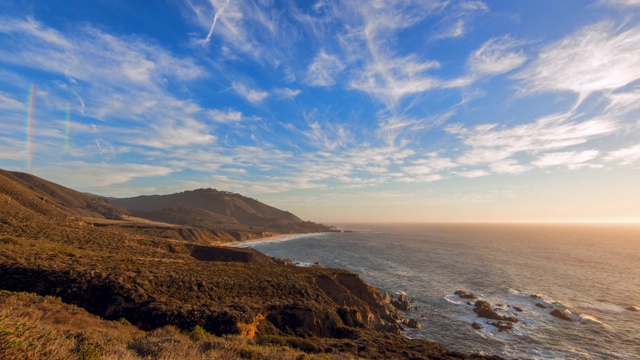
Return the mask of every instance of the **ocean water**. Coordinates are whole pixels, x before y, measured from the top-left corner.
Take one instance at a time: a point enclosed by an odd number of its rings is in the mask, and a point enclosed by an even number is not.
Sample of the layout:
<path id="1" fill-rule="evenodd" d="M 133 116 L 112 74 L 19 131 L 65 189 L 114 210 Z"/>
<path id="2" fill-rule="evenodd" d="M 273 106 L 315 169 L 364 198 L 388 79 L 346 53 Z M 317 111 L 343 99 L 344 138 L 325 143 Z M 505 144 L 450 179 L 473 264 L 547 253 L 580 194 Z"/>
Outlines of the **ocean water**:
<path id="1" fill-rule="evenodd" d="M 326 267 L 344 268 L 355 272 L 376 288 L 393 296 L 404 291 L 415 307 L 404 316 L 416 318 L 422 325 L 421 330 L 406 330 L 406 336 L 434 340 L 456 350 L 500 355 L 507 358 L 534 359 L 640 359 L 640 312 L 627 310 L 631 305 L 640 309 L 640 226 L 620 225 L 479 225 L 447 224 L 365 225 L 339 225 L 358 232 L 314 234 L 246 245 L 272 256 L 287 258 L 306 264 L 317 262 Z M 453 294 L 457 289 L 471 292 L 495 305 L 504 304 L 499 313 L 515 315 L 519 320 L 511 331 L 501 332 L 477 317 L 466 300 Z M 560 320 L 548 314 L 553 308 L 569 311 L 573 322 Z M 479 331 L 470 327 L 474 320 L 483 326 Z M 523 311 L 518 313 L 513 306 L 520 307 Z M 538 307 L 536 303 L 544 305 L 545 309 Z M 531 298 L 532 293 L 541 298 Z"/>

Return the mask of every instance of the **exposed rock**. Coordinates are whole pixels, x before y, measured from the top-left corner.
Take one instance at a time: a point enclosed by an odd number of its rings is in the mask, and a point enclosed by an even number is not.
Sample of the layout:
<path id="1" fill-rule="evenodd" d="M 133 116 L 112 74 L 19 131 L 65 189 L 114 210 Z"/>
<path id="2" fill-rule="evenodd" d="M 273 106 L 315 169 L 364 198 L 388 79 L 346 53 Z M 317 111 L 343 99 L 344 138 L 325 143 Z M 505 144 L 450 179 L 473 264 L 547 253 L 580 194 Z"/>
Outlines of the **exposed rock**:
<path id="1" fill-rule="evenodd" d="M 411 304 L 408 299 L 403 301 L 401 301 L 398 305 L 398 309 L 407 311 L 411 310 Z"/>
<path id="2" fill-rule="evenodd" d="M 531 293 L 530 298 L 537 299 L 541 298 L 542 297 L 536 294 L 532 294 Z"/>
<path id="3" fill-rule="evenodd" d="M 471 305 L 472 307 L 473 303 L 474 302 L 469 301 L 467 301 L 467 305 Z"/>
<path id="4" fill-rule="evenodd" d="M 640 311 L 640 308 L 639 308 L 635 306 L 630 306 L 626 308 L 627 311 L 631 311 L 636 312 Z"/>
<path id="5" fill-rule="evenodd" d="M 514 309 L 519 312 L 522 312 L 523 310 L 523 309 L 517 306 L 513 306 L 513 310 Z"/>
<path id="6" fill-rule="evenodd" d="M 400 293 L 397 300 L 391 300 L 391 304 L 397 309 L 407 311 L 411 309 L 411 304 L 407 298 L 405 293 Z"/>
<path id="7" fill-rule="evenodd" d="M 474 312 L 476 312 L 480 318 L 481 317 L 489 319 L 506 321 L 513 322 L 518 322 L 518 319 L 512 316 L 507 316 L 501 315 L 496 312 L 491 308 L 491 304 L 484 300 L 478 300 L 475 304 Z"/>
<path id="8" fill-rule="evenodd" d="M 537 303 L 534 305 L 540 308 L 543 308 L 544 309 L 548 307 L 540 303 Z"/>
<path id="9" fill-rule="evenodd" d="M 509 322 L 499 321 L 495 322 L 487 322 L 488 324 L 496 327 L 500 331 L 508 331 L 512 329 L 513 327 L 513 323 Z"/>
<path id="10" fill-rule="evenodd" d="M 472 328 L 473 328 L 477 330 L 482 329 L 482 327 L 479 323 L 475 322 L 474 322 L 471 324 Z"/>
<path id="11" fill-rule="evenodd" d="M 477 296 L 471 293 L 467 293 L 467 292 L 460 290 L 458 290 L 454 292 L 454 294 L 461 298 L 466 299 L 477 299 Z"/>
<path id="12" fill-rule="evenodd" d="M 406 325 L 410 328 L 415 329 L 420 329 L 421 327 L 420 323 L 418 323 L 416 319 L 411 318 L 409 319 L 405 319 L 402 323 Z"/>
<path id="13" fill-rule="evenodd" d="M 572 321 L 571 317 L 564 311 L 557 309 L 550 311 L 550 313 L 551 315 L 562 320 L 568 321 Z"/>
<path id="14" fill-rule="evenodd" d="M 275 257 L 273 257 L 272 260 L 278 264 L 292 266 L 294 265 L 291 259 Z"/>

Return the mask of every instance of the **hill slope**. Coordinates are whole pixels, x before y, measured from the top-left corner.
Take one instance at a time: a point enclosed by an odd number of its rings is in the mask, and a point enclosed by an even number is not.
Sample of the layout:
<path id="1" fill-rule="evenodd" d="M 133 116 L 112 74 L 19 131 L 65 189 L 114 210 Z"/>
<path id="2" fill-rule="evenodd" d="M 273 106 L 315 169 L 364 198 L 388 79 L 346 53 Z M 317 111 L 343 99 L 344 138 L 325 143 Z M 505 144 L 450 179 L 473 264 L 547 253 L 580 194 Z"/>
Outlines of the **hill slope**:
<path id="1" fill-rule="evenodd" d="M 20 205 L 25 210 L 49 215 L 106 218 L 116 218 L 126 211 L 115 206 L 104 198 L 86 193 L 82 193 L 26 173 L 8 171 L 0 169 L 0 193 L 4 193 L 8 197 L 7 202 L 15 201 L 14 205 Z"/>
<path id="2" fill-rule="evenodd" d="M 278 209 L 255 200 L 238 194 L 212 189 L 197 189 L 199 190 L 187 191 L 166 195 L 159 195 L 141 196 L 129 198 L 114 198 L 108 199 L 114 204 L 127 209 L 134 215 L 160 221 L 171 222 L 186 225 L 201 225 L 212 226 L 222 224 L 235 224 L 263 226 L 269 224 L 275 225 L 294 224 L 300 224 L 304 223 L 301 219 L 289 212 Z"/>

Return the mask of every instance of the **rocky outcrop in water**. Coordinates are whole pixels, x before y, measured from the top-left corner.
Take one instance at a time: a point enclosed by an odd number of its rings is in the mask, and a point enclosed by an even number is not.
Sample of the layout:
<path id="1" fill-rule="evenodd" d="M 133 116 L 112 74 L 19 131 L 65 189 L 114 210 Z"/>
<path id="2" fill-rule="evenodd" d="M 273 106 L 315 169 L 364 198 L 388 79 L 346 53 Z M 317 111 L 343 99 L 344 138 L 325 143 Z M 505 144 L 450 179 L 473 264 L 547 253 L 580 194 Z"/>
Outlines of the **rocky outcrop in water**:
<path id="1" fill-rule="evenodd" d="M 419 329 L 421 328 L 421 324 L 416 320 L 412 318 L 408 319 L 406 319 L 403 321 L 403 325 L 404 324 L 410 328 L 415 329 Z"/>
<path id="2" fill-rule="evenodd" d="M 499 321 L 495 322 L 487 322 L 487 324 L 491 325 L 497 328 L 498 328 L 499 331 L 507 331 L 512 330 L 513 326 L 513 323 L 511 322 Z"/>
<path id="3" fill-rule="evenodd" d="M 557 309 L 555 309 L 550 312 L 550 315 L 565 321 L 572 321 L 572 319 L 567 313 L 567 312 Z"/>
<path id="4" fill-rule="evenodd" d="M 535 306 L 541 308 L 545 309 L 548 307 L 540 303 L 536 303 Z"/>
<path id="5" fill-rule="evenodd" d="M 391 300 L 391 304 L 396 308 L 400 310 L 407 311 L 411 310 L 411 304 L 407 298 L 406 299 L 406 294 L 403 293 L 399 294 L 399 295 L 397 300 Z"/>
<path id="6" fill-rule="evenodd" d="M 463 299 L 477 299 L 477 297 L 475 294 L 469 293 L 466 292 L 461 290 L 458 290 L 454 292 L 454 294 Z"/>
<path id="7" fill-rule="evenodd" d="M 488 301 L 482 300 L 478 300 L 474 305 L 474 312 L 480 317 L 495 320 L 507 321 L 512 322 L 518 322 L 518 319 L 512 316 L 507 316 L 498 314 L 497 312 L 492 309 L 491 305 Z"/>
<path id="8" fill-rule="evenodd" d="M 630 306 L 626 308 L 627 311 L 631 311 L 636 312 L 640 311 L 640 308 L 639 308 L 635 306 Z"/>

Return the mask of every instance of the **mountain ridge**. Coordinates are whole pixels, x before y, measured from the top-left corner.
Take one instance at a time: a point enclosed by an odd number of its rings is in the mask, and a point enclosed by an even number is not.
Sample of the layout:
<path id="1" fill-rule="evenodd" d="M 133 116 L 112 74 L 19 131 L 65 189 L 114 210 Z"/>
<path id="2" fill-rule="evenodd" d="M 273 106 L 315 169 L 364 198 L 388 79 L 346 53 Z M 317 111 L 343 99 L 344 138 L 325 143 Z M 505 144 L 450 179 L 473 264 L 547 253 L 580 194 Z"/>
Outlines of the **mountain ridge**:
<path id="1" fill-rule="evenodd" d="M 201 214 L 204 218 L 209 216 L 212 223 L 235 223 L 247 225 L 263 225 L 271 223 L 280 224 L 294 224 L 305 222 L 290 212 L 281 210 L 240 194 L 208 188 L 203 189 L 188 190 L 177 193 L 162 195 L 145 195 L 127 198 L 107 198 L 111 203 L 126 209 L 136 216 L 162 218 L 162 214 L 178 208 L 199 210 L 205 212 Z M 185 220 L 182 225 L 191 225 Z"/>

